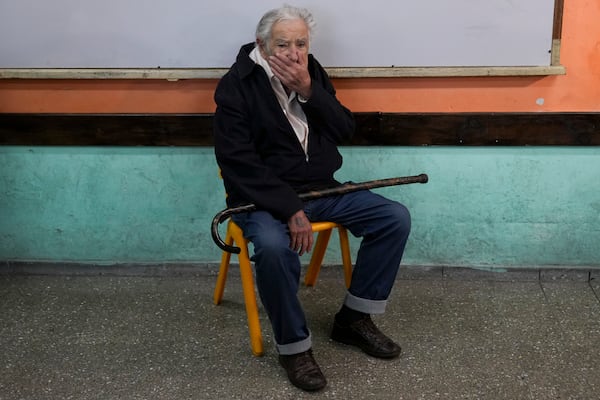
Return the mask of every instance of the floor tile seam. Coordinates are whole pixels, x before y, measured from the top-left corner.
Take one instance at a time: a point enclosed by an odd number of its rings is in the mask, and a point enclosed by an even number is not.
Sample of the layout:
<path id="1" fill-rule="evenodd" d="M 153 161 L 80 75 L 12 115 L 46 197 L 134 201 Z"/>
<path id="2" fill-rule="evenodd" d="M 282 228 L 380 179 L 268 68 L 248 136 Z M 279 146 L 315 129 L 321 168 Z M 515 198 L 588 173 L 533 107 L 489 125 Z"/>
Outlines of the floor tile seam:
<path id="1" fill-rule="evenodd" d="M 599 304 L 600 304 L 600 298 L 599 294 L 594 287 L 591 282 L 591 279 L 588 283 L 588 284 L 594 295 Z"/>

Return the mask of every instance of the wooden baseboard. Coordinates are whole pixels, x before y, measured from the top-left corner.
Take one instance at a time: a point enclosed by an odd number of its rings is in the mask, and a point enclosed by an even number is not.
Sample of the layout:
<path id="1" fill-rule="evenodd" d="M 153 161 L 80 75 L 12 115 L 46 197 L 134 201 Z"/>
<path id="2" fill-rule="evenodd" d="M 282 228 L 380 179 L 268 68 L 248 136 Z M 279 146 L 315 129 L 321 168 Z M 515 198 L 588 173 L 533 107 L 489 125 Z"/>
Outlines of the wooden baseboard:
<path id="1" fill-rule="evenodd" d="M 434 145 L 455 146 L 581 146 L 600 145 L 600 113 L 356 113 L 357 131 L 351 142 L 345 145 L 368 146 L 430 146 Z M 0 114 L 0 145 L 55 146 L 213 146 L 213 114 L 153 114 L 147 115 L 115 114 Z"/>

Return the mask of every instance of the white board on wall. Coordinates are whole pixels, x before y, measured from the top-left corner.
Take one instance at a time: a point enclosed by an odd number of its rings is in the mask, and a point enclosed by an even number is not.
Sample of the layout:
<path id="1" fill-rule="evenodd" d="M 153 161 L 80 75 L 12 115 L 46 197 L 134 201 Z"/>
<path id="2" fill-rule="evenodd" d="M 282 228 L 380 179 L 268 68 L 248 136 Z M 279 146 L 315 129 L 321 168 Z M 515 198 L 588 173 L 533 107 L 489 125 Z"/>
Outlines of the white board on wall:
<path id="1" fill-rule="evenodd" d="M 253 41 L 256 23 L 266 10 L 282 5 L 283 1 L 261 0 L 172 0 L 168 1 L 142 0 L 0 0 L 0 68 L 227 68 L 232 64 L 241 44 Z M 554 0 L 428 0 L 410 1 L 376 0 L 352 2 L 340 0 L 308 0 L 295 4 L 312 10 L 318 25 L 312 44 L 312 51 L 325 67 L 329 67 L 548 66 L 551 60 Z"/>

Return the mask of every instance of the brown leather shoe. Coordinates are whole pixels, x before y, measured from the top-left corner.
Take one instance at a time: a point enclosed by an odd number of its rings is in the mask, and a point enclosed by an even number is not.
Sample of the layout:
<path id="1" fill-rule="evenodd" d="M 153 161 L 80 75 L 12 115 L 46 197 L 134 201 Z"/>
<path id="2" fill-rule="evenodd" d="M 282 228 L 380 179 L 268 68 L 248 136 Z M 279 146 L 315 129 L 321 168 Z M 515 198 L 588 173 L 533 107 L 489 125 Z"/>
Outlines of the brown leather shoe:
<path id="1" fill-rule="evenodd" d="M 344 326 L 335 319 L 331 335 L 332 339 L 338 342 L 359 347 L 364 352 L 374 357 L 381 358 L 394 358 L 399 356 L 401 352 L 401 348 L 377 328 L 371 319 L 369 315 L 363 318 Z"/>
<path id="2" fill-rule="evenodd" d="M 309 351 L 291 355 L 279 355 L 279 361 L 281 365 L 285 370 L 291 383 L 301 389 L 308 391 L 314 391 L 319 390 L 325 387 L 327 383 L 326 379 L 315 360 L 310 349 Z"/>

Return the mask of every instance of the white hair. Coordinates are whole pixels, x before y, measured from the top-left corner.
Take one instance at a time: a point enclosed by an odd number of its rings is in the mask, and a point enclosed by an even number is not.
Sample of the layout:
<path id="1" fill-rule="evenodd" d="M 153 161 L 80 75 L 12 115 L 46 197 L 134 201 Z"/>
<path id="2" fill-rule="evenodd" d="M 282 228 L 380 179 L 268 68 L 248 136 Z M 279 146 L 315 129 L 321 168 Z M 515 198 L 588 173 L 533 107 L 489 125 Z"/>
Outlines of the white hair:
<path id="1" fill-rule="evenodd" d="M 256 36 L 257 40 L 265 44 L 270 42 L 273 25 L 278 22 L 288 20 L 295 20 L 299 19 L 304 21 L 308 29 L 309 35 L 309 44 L 316 24 L 312 14 L 308 9 L 295 7 L 289 5 L 285 5 L 280 8 L 273 9 L 265 13 L 259 22 L 256 29 Z"/>

